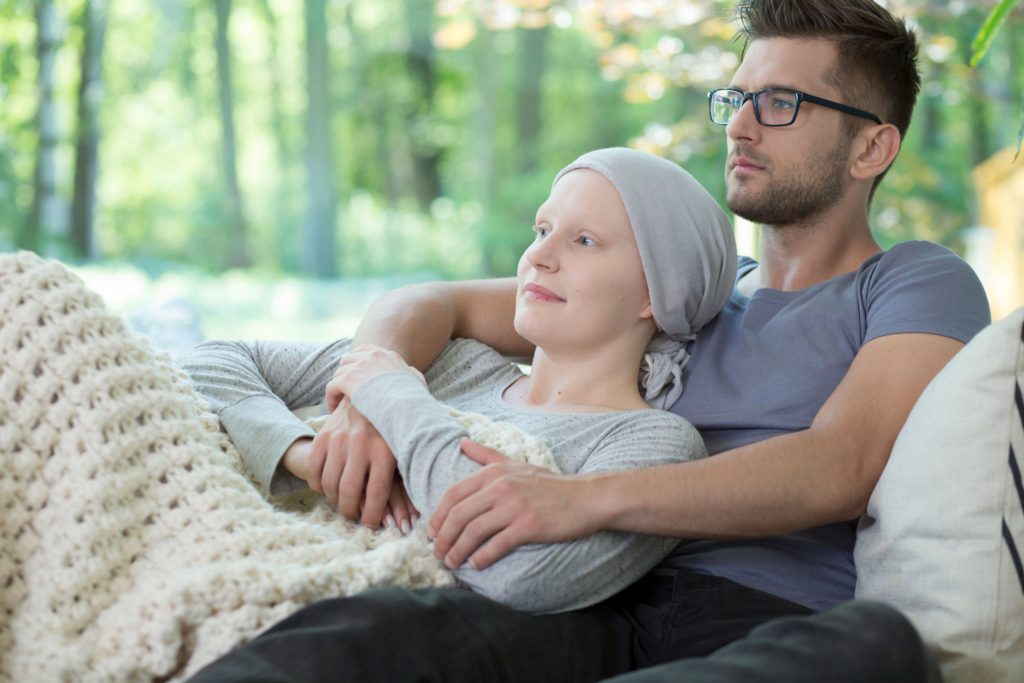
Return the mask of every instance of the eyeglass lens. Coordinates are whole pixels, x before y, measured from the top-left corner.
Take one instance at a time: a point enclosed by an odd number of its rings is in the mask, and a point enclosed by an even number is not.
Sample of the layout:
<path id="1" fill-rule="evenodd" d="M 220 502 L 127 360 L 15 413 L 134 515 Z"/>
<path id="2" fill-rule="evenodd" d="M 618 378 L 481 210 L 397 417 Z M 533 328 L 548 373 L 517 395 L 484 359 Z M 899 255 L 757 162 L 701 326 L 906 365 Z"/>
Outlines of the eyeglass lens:
<path id="1" fill-rule="evenodd" d="M 753 98 L 757 118 L 764 125 L 789 125 L 795 118 L 799 99 L 795 93 L 785 90 L 768 89 L 755 94 Z M 715 123 L 726 124 L 737 113 L 744 103 L 744 95 L 737 91 L 724 89 L 715 91 L 711 98 L 711 118 Z"/>

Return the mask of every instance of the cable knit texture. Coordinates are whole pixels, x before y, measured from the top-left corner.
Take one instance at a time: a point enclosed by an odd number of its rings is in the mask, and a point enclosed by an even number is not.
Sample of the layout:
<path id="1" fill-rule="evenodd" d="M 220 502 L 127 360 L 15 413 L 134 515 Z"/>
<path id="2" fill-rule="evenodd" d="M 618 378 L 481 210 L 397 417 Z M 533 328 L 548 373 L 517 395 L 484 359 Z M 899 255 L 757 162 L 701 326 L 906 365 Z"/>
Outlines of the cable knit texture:
<path id="1" fill-rule="evenodd" d="M 307 603 L 386 584 L 413 587 L 453 584 L 453 577 L 434 557 L 421 526 L 407 537 L 395 531 L 375 532 L 340 518 L 325 501 L 311 503 L 308 495 L 272 503 L 263 498 L 243 472 L 240 458 L 184 375 L 105 309 L 103 302 L 62 265 L 25 252 L 0 256 L 0 544 L 0 681 L 114 681 L 181 680 Z M 513 451 L 515 440 L 531 454 L 544 447 L 531 438 L 510 437 L 506 429 L 502 446 Z M 488 425 L 472 419 L 476 437 L 487 439 Z"/>

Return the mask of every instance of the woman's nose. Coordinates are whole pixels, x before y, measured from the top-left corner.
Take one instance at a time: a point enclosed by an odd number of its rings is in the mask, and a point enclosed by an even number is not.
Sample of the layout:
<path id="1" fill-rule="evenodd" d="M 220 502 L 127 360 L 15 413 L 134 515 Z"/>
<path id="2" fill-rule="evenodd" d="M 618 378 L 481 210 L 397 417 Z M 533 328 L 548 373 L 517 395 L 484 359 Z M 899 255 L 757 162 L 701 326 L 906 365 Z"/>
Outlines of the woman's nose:
<path id="1" fill-rule="evenodd" d="M 557 256 L 553 237 L 549 235 L 543 238 L 540 238 L 528 247 L 526 251 L 526 257 L 529 264 L 536 269 L 543 270 L 552 271 L 557 269 Z"/>

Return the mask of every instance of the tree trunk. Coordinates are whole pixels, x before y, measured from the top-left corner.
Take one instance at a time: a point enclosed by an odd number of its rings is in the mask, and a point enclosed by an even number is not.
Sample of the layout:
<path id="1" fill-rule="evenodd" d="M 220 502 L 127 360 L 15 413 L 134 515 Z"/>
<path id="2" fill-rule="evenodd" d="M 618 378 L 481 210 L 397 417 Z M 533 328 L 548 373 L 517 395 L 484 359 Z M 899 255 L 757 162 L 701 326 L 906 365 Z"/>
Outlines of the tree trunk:
<path id="1" fill-rule="evenodd" d="M 259 0 L 258 4 L 266 22 L 269 36 L 269 45 L 267 61 L 267 72 L 269 76 L 269 94 L 271 102 L 271 124 L 275 140 L 276 161 L 278 168 L 278 181 L 275 194 L 275 240 L 280 267 L 286 271 L 294 270 L 298 265 L 294 259 L 295 253 L 289 246 L 294 238 L 294 218 L 293 187 L 291 170 L 292 148 L 285 122 L 286 117 L 282 107 L 284 78 L 282 74 L 278 52 L 279 45 L 277 20 L 268 0 Z"/>
<path id="2" fill-rule="evenodd" d="M 429 135 L 429 124 L 434 112 L 436 81 L 434 66 L 434 50 L 431 33 L 431 22 L 433 15 L 432 4 L 418 0 L 405 0 L 406 17 L 410 39 L 410 48 L 406 55 L 407 68 L 414 81 L 417 94 L 406 113 L 406 130 L 409 137 L 414 176 L 414 190 L 421 210 L 428 211 L 432 202 L 441 194 L 439 164 L 441 153 Z"/>
<path id="3" fill-rule="evenodd" d="M 333 189 L 334 169 L 330 128 L 330 109 L 326 15 L 326 0 L 305 0 L 305 15 L 307 72 L 307 164 L 309 199 L 303 240 L 302 261 L 304 271 L 320 277 L 332 277 L 337 274 L 335 234 L 336 230 L 336 202 Z"/>
<path id="4" fill-rule="evenodd" d="M 216 46 L 222 133 L 222 149 L 225 178 L 225 213 L 228 221 L 229 237 L 224 257 L 226 267 L 247 267 L 251 265 L 248 247 L 248 232 L 242 197 L 237 174 L 235 130 L 233 112 L 233 91 L 231 69 L 231 57 L 228 34 L 232 0 L 216 0 L 215 4 L 217 19 Z"/>
<path id="5" fill-rule="evenodd" d="M 348 102 L 354 105 L 357 120 L 364 120 L 363 128 L 372 139 L 374 153 L 380 170 L 382 189 L 388 207 L 395 208 L 400 200 L 399 183 L 393 157 L 394 149 L 391 132 L 392 126 L 389 104 L 387 97 L 388 88 L 368 77 L 370 70 L 365 57 L 372 53 L 365 44 L 361 30 L 356 21 L 354 3 L 350 3 L 346 13 L 346 24 L 349 31 L 352 51 L 350 88 L 346 94 Z M 365 187 L 372 186 L 363 169 L 358 167 L 354 176 L 364 182 Z"/>
<path id="6" fill-rule="evenodd" d="M 74 189 L 71 214 L 71 245 L 74 254 L 81 258 L 95 258 L 97 254 L 94 226 L 96 203 L 96 183 L 99 169 L 98 152 L 100 132 L 99 113 L 102 96 L 102 59 L 106 21 L 106 0 L 86 0 L 82 19 L 84 35 L 81 62 L 81 73 L 78 97 L 78 129 L 76 147 Z"/>
<path id="7" fill-rule="evenodd" d="M 922 122 L 921 146 L 923 150 L 937 150 L 940 142 L 940 137 L 943 126 L 943 104 L 940 96 L 925 93 L 920 98 L 922 111 L 920 115 Z M 941 63 L 936 63 L 931 66 L 933 70 L 930 79 L 935 82 L 944 82 L 945 76 L 945 66 Z"/>
<path id="8" fill-rule="evenodd" d="M 517 105 L 517 147 L 519 152 L 518 167 L 521 173 L 530 173 L 537 169 L 538 161 L 539 135 L 541 128 L 542 94 L 541 83 L 546 61 L 546 48 L 549 31 L 548 26 L 538 29 L 520 29 L 521 44 L 520 55 L 521 55 Z"/>
<path id="9" fill-rule="evenodd" d="M 28 224 L 19 242 L 21 247 L 53 253 L 57 253 L 59 239 L 65 237 L 64 213 L 56 189 L 56 148 L 59 136 L 56 107 L 54 99 L 54 70 L 57 50 L 60 40 L 60 28 L 55 3 L 51 0 L 38 0 L 36 4 L 38 73 L 38 103 L 37 120 L 38 142 L 34 180 L 34 200 Z"/>
<path id="10" fill-rule="evenodd" d="M 477 46 L 478 83 L 480 89 L 477 122 L 477 165 L 478 189 L 482 213 L 481 245 L 482 267 L 485 276 L 493 275 L 497 269 L 494 256 L 495 242 L 494 217 L 496 189 L 496 147 L 495 143 L 497 122 L 496 103 L 497 96 L 496 81 L 496 58 L 493 33 L 480 22 L 476 40 Z"/>

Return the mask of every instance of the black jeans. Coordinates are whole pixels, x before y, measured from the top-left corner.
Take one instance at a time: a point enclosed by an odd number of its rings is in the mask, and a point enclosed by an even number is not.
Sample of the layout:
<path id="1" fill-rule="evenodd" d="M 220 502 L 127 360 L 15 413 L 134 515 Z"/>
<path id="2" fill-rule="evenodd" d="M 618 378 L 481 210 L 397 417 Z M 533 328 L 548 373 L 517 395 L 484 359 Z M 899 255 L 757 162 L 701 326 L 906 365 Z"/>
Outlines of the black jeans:
<path id="1" fill-rule="evenodd" d="M 720 578 L 684 571 L 658 569 L 609 601 L 580 611 L 536 616 L 519 612 L 462 589 L 405 590 L 396 588 L 373 589 L 352 597 L 324 600 L 296 612 L 248 644 L 238 648 L 198 673 L 192 683 L 245 681 L 269 683 L 331 681 L 553 681 L 595 681 L 623 674 L 616 682 L 682 680 L 691 681 L 803 680 L 788 674 L 795 669 L 816 676 L 805 680 L 839 680 L 820 667 L 846 662 L 832 651 L 855 652 L 854 660 L 887 663 L 894 677 L 887 678 L 861 668 L 859 680 L 925 681 L 915 662 L 927 662 L 922 645 L 909 623 L 893 611 L 867 603 L 877 614 L 856 603 L 849 614 L 829 619 L 828 614 L 812 616 L 806 608 Z M 866 645 L 902 653 L 892 665 L 882 653 L 862 652 L 864 632 L 878 635 Z M 707 669 L 682 678 L 673 668 L 690 663 L 707 664 Z M 764 630 L 781 624 L 782 634 L 746 635 L 765 622 Z M 704 657 L 729 645 L 740 650 L 730 658 Z M 787 672 L 779 678 L 750 678 L 750 672 L 768 674 L 777 669 Z M 654 668 L 630 674 L 634 669 L 661 664 Z M 750 638 L 754 649 L 742 646 Z"/>

